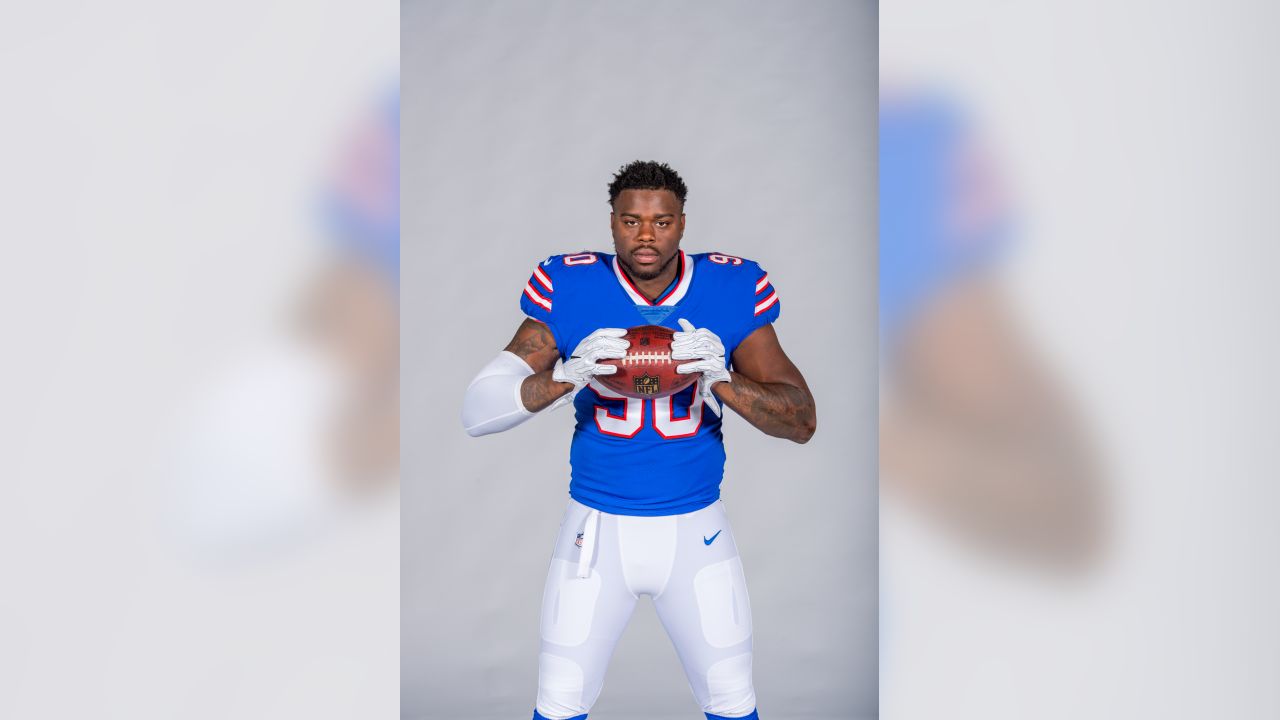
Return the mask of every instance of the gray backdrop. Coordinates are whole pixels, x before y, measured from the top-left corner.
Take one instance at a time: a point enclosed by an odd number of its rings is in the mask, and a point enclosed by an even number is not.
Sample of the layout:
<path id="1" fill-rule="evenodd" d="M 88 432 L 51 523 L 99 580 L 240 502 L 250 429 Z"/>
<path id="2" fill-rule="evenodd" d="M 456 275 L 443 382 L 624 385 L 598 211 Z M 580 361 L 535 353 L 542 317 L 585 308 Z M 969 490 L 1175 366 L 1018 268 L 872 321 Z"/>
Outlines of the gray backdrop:
<path id="1" fill-rule="evenodd" d="M 468 439 L 457 420 L 462 396 L 470 377 L 503 347 L 522 318 L 517 300 L 534 264 L 553 253 L 610 248 L 606 185 L 616 167 L 635 158 L 669 161 L 690 187 L 684 249 L 719 250 L 757 260 L 768 270 L 783 303 L 778 334 L 818 398 L 819 431 L 807 446 L 765 437 L 732 413 L 724 425 L 729 457 L 723 489 L 749 580 L 755 625 L 755 678 L 764 717 L 873 718 L 877 689 L 875 194 L 877 79 L 876 8 L 873 2 L 457 2 L 406 3 L 402 8 L 403 389 L 402 715 L 409 718 L 528 718 L 535 698 L 539 607 L 547 562 L 567 496 L 571 411 L 564 409 L 498 436 Z M 648 601 L 642 602 L 615 656 L 593 719 L 700 717 L 673 651 Z"/>

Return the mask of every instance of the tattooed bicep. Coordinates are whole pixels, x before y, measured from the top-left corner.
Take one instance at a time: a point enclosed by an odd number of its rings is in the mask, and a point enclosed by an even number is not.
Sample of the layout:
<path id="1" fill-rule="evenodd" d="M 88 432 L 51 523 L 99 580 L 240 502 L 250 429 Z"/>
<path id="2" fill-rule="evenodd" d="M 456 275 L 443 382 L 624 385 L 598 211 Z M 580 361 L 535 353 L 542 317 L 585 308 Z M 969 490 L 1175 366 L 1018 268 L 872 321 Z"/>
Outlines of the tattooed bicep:
<path id="1" fill-rule="evenodd" d="M 532 319 L 525 319 L 505 349 L 522 358 L 537 372 L 553 367 L 559 354 L 552 334 L 545 324 Z"/>

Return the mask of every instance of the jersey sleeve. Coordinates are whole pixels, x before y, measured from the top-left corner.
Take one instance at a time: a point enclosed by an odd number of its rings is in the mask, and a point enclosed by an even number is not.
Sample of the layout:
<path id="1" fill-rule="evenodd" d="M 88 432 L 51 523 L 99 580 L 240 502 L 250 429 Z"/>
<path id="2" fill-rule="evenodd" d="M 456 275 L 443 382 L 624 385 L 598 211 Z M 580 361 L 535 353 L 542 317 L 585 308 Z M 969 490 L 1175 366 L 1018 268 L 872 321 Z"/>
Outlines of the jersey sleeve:
<path id="1" fill-rule="evenodd" d="M 753 278 L 752 289 L 753 293 L 751 302 L 752 312 L 748 334 L 762 326 L 775 322 L 780 315 L 780 303 L 778 294 L 769 277 L 767 272 L 754 263 L 750 263 L 752 267 L 749 276 Z"/>
<path id="2" fill-rule="evenodd" d="M 548 325 L 553 324 L 554 291 L 554 283 L 544 263 L 534 267 L 532 274 L 523 289 L 520 299 L 520 305 L 522 310 L 528 317 Z"/>

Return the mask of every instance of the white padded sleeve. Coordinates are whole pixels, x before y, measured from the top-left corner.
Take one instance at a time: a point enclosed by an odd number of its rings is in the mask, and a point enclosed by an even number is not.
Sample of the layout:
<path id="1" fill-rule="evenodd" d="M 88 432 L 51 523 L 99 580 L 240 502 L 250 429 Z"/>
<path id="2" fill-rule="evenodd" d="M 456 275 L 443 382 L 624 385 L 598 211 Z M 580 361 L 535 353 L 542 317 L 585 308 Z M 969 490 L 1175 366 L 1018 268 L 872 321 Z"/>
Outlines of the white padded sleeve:
<path id="1" fill-rule="evenodd" d="M 534 415 L 523 406 L 520 391 L 524 378 L 535 373 L 531 367 L 520 357 L 508 351 L 503 351 L 483 368 L 471 382 L 465 394 L 461 416 L 463 426 L 467 433 L 473 437 L 505 431 L 525 421 Z"/>

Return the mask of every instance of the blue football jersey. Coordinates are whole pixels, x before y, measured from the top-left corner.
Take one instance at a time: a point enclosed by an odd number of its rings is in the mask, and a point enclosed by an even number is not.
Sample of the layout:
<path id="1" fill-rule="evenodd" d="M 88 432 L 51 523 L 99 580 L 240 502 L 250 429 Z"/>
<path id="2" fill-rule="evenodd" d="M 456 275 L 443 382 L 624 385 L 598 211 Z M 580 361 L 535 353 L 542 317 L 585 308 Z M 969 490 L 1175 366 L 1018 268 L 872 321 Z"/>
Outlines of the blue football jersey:
<path id="1" fill-rule="evenodd" d="M 652 516 L 690 513 L 718 500 L 725 458 L 720 417 L 705 407 L 695 385 L 664 399 L 634 399 L 622 397 L 593 381 L 575 397 L 576 425 L 571 447 L 571 497 L 584 505 L 615 514 Z M 588 335 L 602 327 L 624 328 L 652 324 L 679 330 L 678 318 L 716 333 L 724 344 L 727 358 L 754 330 L 779 318 L 779 298 L 766 273 L 754 261 L 719 253 L 689 255 L 680 250 L 678 278 L 656 302 L 650 302 L 634 286 L 611 254 L 591 252 L 553 256 L 536 267 L 521 296 L 522 311 L 550 328 L 563 359 Z"/>

